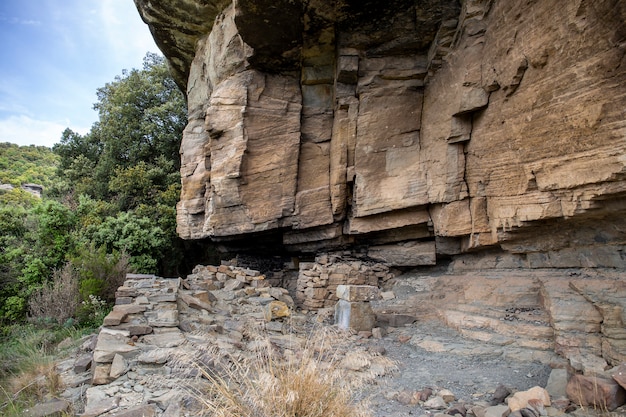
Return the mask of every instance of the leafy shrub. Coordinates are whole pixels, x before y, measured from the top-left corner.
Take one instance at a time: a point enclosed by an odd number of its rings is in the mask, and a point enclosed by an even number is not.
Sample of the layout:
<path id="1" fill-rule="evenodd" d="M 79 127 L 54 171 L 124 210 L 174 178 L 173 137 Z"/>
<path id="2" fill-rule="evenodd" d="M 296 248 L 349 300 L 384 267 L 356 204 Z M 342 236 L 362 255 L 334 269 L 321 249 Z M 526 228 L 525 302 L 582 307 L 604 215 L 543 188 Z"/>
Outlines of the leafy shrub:
<path id="1" fill-rule="evenodd" d="M 97 250 L 93 244 L 79 249 L 77 255 L 71 259 L 71 263 L 78 272 L 79 276 L 79 291 L 83 301 L 89 301 L 91 295 L 96 296 L 108 302 L 114 302 L 116 289 L 123 284 L 127 273 L 131 271 L 129 255 L 123 252 L 119 252 L 115 250 L 111 253 L 107 253 L 107 247 L 101 246 Z"/>
<path id="2" fill-rule="evenodd" d="M 25 298 L 17 295 L 13 295 L 6 298 L 2 309 L 2 318 L 12 321 L 16 321 L 23 316 L 26 310 L 27 303 Z"/>
<path id="3" fill-rule="evenodd" d="M 104 319 L 111 309 L 104 300 L 94 295 L 89 295 L 87 300 L 82 301 L 79 307 L 76 315 L 80 325 L 87 327 L 96 327 L 101 325 Z"/>
<path id="4" fill-rule="evenodd" d="M 107 217 L 98 227 L 88 227 L 84 232 L 86 238 L 99 246 L 104 246 L 108 252 L 118 251 L 127 253 L 130 257 L 129 262 L 135 271 L 143 273 L 157 273 L 159 260 L 168 248 L 168 241 L 166 233 L 162 228 L 155 224 L 153 220 L 147 217 L 139 216 L 130 210 L 129 212 L 121 212 L 115 217 Z"/>

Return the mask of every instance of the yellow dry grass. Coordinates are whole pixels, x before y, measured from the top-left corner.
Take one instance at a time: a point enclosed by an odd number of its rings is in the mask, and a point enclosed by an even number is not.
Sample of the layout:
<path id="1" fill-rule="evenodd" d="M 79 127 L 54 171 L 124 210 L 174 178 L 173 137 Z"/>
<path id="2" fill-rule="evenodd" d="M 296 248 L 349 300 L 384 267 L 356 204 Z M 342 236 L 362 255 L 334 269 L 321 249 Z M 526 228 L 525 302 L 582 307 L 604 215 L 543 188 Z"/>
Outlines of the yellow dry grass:
<path id="1" fill-rule="evenodd" d="M 276 349 L 267 338 L 261 340 L 253 356 L 227 355 L 217 347 L 207 347 L 201 356 L 203 361 L 192 361 L 180 366 L 193 366 L 201 377 L 201 381 L 184 384 L 186 390 L 201 406 L 205 415 L 217 417 L 370 417 L 366 404 L 354 402 L 354 395 L 364 378 L 351 378 L 347 370 L 340 366 L 341 355 L 336 345 L 342 336 L 326 329 L 315 331 L 304 348 L 293 351 Z"/>

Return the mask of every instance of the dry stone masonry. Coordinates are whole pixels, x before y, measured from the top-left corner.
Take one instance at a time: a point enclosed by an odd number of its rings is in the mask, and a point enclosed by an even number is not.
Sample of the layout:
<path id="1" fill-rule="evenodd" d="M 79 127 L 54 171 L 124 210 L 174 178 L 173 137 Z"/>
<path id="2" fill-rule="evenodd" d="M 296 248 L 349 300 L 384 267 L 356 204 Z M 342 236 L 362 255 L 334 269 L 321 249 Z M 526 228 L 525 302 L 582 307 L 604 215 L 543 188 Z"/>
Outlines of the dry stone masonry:
<path id="1" fill-rule="evenodd" d="M 177 210 L 178 233 L 185 239 L 211 239 L 227 250 L 251 250 L 251 241 L 263 238 L 268 251 L 312 254 L 335 249 L 348 250 L 393 266 L 433 265 L 443 258 L 465 253 L 485 254 L 487 249 L 518 257 L 518 266 L 531 268 L 621 267 L 625 265 L 626 118 L 625 3 L 620 1 L 496 0 L 404 0 L 359 2 L 351 0 L 268 1 L 264 0 L 191 0 L 157 1 L 135 0 L 138 9 L 163 51 L 188 99 L 189 123 L 184 132 L 181 149 L 182 192 Z"/>
<path id="2" fill-rule="evenodd" d="M 227 357 L 238 360 L 257 355 L 260 347 L 266 344 L 276 349 L 289 351 L 293 354 L 307 345 L 312 328 L 320 325 L 315 314 L 308 316 L 296 310 L 293 300 L 286 289 L 270 286 L 259 271 L 223 264 L 219 266 L 198 266 L 187 279 L 165 279 L 152 275 L 130 274 L 116 293 L 116 305 L 104 320 L 103 325 L 94 340 L 85 342 L 83 349 L 89 353 L 82 355 L 60 367 L 67 390 L 63 396 L 73 402 L 75 409 L 80 408 L 80 400 L 84 399 L 82 416 L 123 416 L 146 415 L 176 417 L 181 415 L 183 407 L 190 416 L 199 410 L 193 407 L 190 391 L 180 390 L 185 378 L 193 378 L 196 361 L 202 361 L 202 355 L 212 352 L 218 357 Z M 346 370 L 352 368 L 350 354 L 362 359 L 356 370 L 377 369 L 369 378 L 389 372 L 395 367 L 385 358 L 371 358 L 360 347 L 347 354 Z M 363 357 L 368 358 L 366 363 L 361 362 Z"/>
<path id="3" fill-rule="evenodd" d="M 295 298 L 303 307 L 311 309 L 326 308 L 334 308 L 338 300 L 337 289 L 339 285 L 368 285 L 378 287 L 394 276 L 390 271 L 389 267 L 381 263 L 365 262 L 332 254 L 323 254 L 315 258 L 315 262 L 300 262 Z"/>

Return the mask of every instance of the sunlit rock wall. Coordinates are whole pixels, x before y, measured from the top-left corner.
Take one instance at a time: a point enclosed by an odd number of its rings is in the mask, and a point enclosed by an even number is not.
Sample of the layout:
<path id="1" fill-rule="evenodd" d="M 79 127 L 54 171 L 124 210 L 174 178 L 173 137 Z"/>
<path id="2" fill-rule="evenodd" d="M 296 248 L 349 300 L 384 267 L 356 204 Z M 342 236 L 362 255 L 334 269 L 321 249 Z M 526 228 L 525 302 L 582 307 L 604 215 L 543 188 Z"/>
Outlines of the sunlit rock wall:
<path id="1" fill-rule="evenodd" d="M 185 239 L 213 239 L 234 250 L 249 247 L 255 240 L 271 234 L 276 250 L 309 253 L 340 248 L 395 266 L 433 265 L 442 257 L 469 253 L 468 262 L 481 262 L 480 254 L 486 249 L 504 254 L 487 258 L 492 266 L 515 267 L 625 266 L 626 212 L 626 3 L 619 1 L 496 0 L 290 1 L 240 0 L 235 2 L 200 0 L 154 1 L 134 0 L 188 95 L 189 121 L 181 145 L 183 190 L 177 209 L 178 233 Z"/>

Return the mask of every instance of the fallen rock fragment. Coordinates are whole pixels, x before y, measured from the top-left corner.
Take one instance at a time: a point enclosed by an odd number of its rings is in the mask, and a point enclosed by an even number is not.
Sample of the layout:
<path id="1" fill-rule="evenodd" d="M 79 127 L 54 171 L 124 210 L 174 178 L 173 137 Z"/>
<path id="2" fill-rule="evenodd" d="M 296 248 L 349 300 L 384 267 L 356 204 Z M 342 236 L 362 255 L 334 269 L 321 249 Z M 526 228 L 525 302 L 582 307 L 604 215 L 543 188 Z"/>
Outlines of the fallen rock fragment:
<path id="1" fill-rule="evenodd" d="M 498 405 L 504 403 L 505 400 L 511 393 L 510 389 L 505 386 L 501 384 L 499 384 L 496 388 L 489 404 L 493 406 Z"/>
<path id="2" fill-rule="evenodd" d="M 458 416 L 465 417 L 467 413 L 467 409 L 464 404 L 459 403 L 452 406 L 446 410 L 446 414 L 450 415 L 451 416 Z"/>
<path id="3" fill-rule="evenodd" d="M 84 354 L 78 357 L 74 363 L 74 369 L 73 367 L 74 373 L 78 374 L 85 372 L 89 369 L 90 369 L 92 364 L 93 354 L 89 353 L 90 354 Z"/>
<path id="4" fill-rule="evenodd" d="M 456 398 L 455 396 L 450 390 L 446 389 L 442 389 L 436 394 L 439 396 L 443 398 L 446 403 L 450 403 L 456 400 Z"/>
<path id="5" fill-rule="evenodd" d="M 416 394 L 419 394 L 408 390 L 404 390 L 397 394 L 396 399 L 398 402 L 404 405 L 414 405 L 418 403 L 418 398 L 416 398 Z"/>
<path id="6" fill-rule="evenodd" d="M 530 400 L 538 400 L 545 406 L 551 406 L 549 393 L 545 389 L 541 387 L 536 386 L 525 391 L 516 392 L 513 396 L 508 399 L 508 406 L 511 411 L 515 411 L 520 410 L 528 406 Z"/>
<path id="7" fill-rule="evenodd" d="M 546 386 L 546 390 L 550 396 L 552 400 L 562 398 L 567 396 L 566 389 L 568 380 L 567 369 L 552 369 Z"/>
<path id="8" fill-rule="evenodd" d="M 208 296 L 206 302 L 194 296 L 185 293 L 180 291 L 178 295 L 181 300 L 191 308 L 201 310 L 205 310 L 212 313 L 212 307 L 208 301 Z M 205 294 L 209 294 L 206 291 Z"/>
<path id="9" fill-rule="evenodd" d="M 626 390 L 622 387 L 613 379 L 601 377 L 581 375 L 572 375 L 567 386 L 567 395 L 570 400 L 580 406 L 592 406 L 604 410 L 612 411 L 626 403 Z"/>
<path id="10" fill-rule="evenodd" d="M 288 306 L 285 302 L 274 300 L 276 301 L 271 301 L 265 305 L 264 310 L 264 317 L 267 322 L 271 321 L 278 318 L 289 317 L 290 315 L 290 310 Z"/>
<path id="11" fill-rule="evenodd" d="M 122 355 L 116 354 L 112 362 L 110 372 L 109 374 L 112 379 L 116 379 L 122 375 L 127 372 L 127 366 L 128 366 L 126 361 Z"/>
<path id="12" fill-rule="evenodd" d="M 110 375 L 111 367 L 111 363 L 107 364 L 97 364 L 93 370 L 92 385 L 103 385 L 107 384 L 113 380 Z"/>
<path id="13" fill-rule="evenodd" d="M 55 416 L 60 415 L 67 412 L 70 406 L 69 402 L 64 400 L 55 399 L 42 403 L 38 404 L 24 411 L 24 417 L 42 417 Z"/>
<path id="14" fill-rule="evenodd" d="M 430 388 L 425 388 L 419 392 L 419 400 L 424 402 L 428 400 L 432 394 L 433 392 L 434 391 Z"/>
<path id="15" fill-rule="evenodd" d="M 494 406 L 490 406 L 484 409 L 484 417 L 508 417 L 511 411 L 508 406 L 504 405 L 498 405 Z"/>
<path id="16" fill-rule="evenodd" d="M 120 412 L 116 413 L 116 417 L 154 417 L 158 414 L 155 406 L 151 404 L 142 404 L 144 405 L 139 405 Z"/>
<path id="17" fill-rule="evenodd" d="M 622 388 L 626 389 L 626 363 L 623 363 L 617 367 L 612 373 L 612 377 Z"/>
<path id="18" fill-rule="evenodd" d="M 434 396 L 428 400 L 423 404 L 424 408 L 433 409 L 444 409 L 448 406 L 447 405 L 445 401 L 442 397 L 438 396 Z"/>

